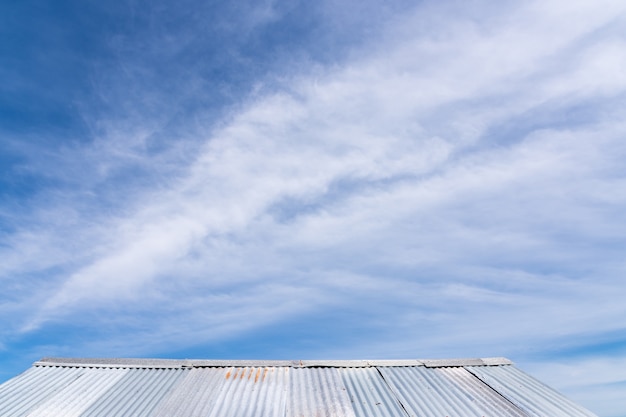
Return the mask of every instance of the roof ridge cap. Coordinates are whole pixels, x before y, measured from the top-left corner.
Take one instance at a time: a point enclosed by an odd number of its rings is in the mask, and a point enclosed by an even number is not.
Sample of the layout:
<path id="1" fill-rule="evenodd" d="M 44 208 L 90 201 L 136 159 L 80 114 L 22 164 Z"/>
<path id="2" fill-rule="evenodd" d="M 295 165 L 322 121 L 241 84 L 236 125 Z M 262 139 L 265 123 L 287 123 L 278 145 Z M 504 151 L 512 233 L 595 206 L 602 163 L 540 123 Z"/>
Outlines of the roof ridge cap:
<path id="1" fill-rule="evenodd" d="M 71 358 L 45 357 L 33 364 L 33 366 L 87 367 L 108 368 L 178 368 L 223 367 L 291 367 L 295 368 L 324 367 L 350 368 L 355 367 L 374 367 L 378 366 L 387 367 L 415 366 L 436 367 L 486 366 L 513 365 L 512 361 L 503 357 L 475 358 L 443 359 L 388 359 L 366 360 L 229 360 L 218 359 L 214 360 L 190 359 L 165 359 L 131 358 Z"/>

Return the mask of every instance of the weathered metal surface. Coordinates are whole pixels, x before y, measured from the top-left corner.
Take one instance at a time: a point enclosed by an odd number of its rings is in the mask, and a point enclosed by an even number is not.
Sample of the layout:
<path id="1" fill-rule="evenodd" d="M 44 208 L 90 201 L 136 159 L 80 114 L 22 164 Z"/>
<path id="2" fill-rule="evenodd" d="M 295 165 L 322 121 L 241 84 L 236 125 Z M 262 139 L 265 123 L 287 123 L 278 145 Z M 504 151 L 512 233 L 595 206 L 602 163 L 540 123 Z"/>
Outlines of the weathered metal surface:
<path id="1" fill-rule="evenodd" d="M 358 417 L 405 417 L 407 416 L 402 407 L 385 382 L 376 368 L 339 368 L 338 370 L 349 395 L 356 415 Z"/>
<path id="2" fill-rule="evenodd" d="M 82 413 L 80 417 L 106 417 L 119 416 L 148 417 L 170 391 L 189 370 L 183 368 L 179 369 L 137 369 L 129 368 L 124 376 L 87 409 Z"/>
<path id="3" fill-rule="evenodd" d="M 5 417 L 21 417 L 26 416 L 40 404 L 54 397 L 56 393 L 62 390 L 83 374 L 87 370 L 80 368 L 38 367 L 32 367 L 24 373 L 0 385 L 0 416 Z"/>
<path id="4" fill-rule="evenodd" d="M 596 417 L 596 415 L 573 402 L 556 391 L 512 366 L 484 366 L 480 367 L 467 367 L 466 369 L 531 417 Z"/>
<path id="5" fill-rule="evenodd" d="M 36 363 L 31 369 L 0 386 L 0 417 L 303 417 L 479 417 L 483 416 L 516 417 L 593 417 L 592 413 L 568 400 L 558 393 L 518 370 L 505 358 L 445 360 L 282 361 L 228 361 L 140 359 L 86 359 L 46 358 Z"/>
<path id="6" fill-rule="evenodd" d="M 511 417 L 529 417 L 504 399 L 473 375 L 462 368 L 456 367 L 447 367 L 436 369 L 432 369 L 421 367 L 381 367 L 380 371 L 394 393 L 399 399 L 410 416 L 436 417 L 445 416 L 488 416 Z"/>
<path id="7" fill-rule="evenodd" d="M 223 417 L 284 416 L 290 367 L 221 367 L 219 368 L 194 368 L 153 412 L 153 417 L 169 417 L 174 416 L 197 417 Z"/>
<path id="8" fill-rule="evenodd" d="M 438 359 L 434 360 L 422 359 L 388 360 L 382 359 L 360 360 L 208 360 L 186 359 L 148 359 L 116 358 L 112 359 L 100 358 L 62 358 L 48 357 L 34 363 L 34 366 L 60 366 L 69 367 L 73 366 L 80 367 L 88 366 L 92 367 L 115 368 L 121 367 L 128 368 L 166 368 L 197 367 L 228 367 L 233 366 L 242 367 L 346 367 L 395 366 L 419 366 L 436 367 L 451 366 L 506 365 L 513 364 L 509 359 L 502 358 Z"/>
<path id="9" fill-rule="evenodd" d="M 324 368 L 296 368 L 291 371 L 288 402 L 285 417 L 355 417 L 350 397 L 337 368 L 322 367 Z"/>
<path id="10" fill-rule="evenodd" d="M 283 417 L 286 404 L 289 374 L 292 368 L 286 367 L 232 367 L 224 370 L 224 382 L 207 417 Z"/>
<path id="11" fill-rule="evenodd" d="M 195 368 L 190 370 L 184 378 L 180 382 L 169 394 L 154 412 L 153 417 L 170 417 L 174 416 L 197 417 L 203 417 L 207 416 L 215 405 L 217 397 L 221 390 L 225 382 L 225 372 L 224 368 Z"/>
<path id="12" fill-rule="evenodd" d="M 479 358 L 466 358 L 464 359 L 445 359 L 427 360 L 423 360 L 425 366 L 430 368 L 449 367 L 469 366 L 473 365 L 478 366 L 485 364 L 483 360 Z"/>
<path id="13" fill-rule="evenodd" d="M 52 397 L 40 404 L 32 411 L 28 413 L 28 417 L 79 417 L 111 387 L 119 381 L 128 371 L 124 369 L 88 369 L 76 379 L 62 389 L 56 392 Z"/>
<path id="14" fill-rule="evenodd" d="M 352 367 L 350 368 L 359 367 L 366 367 L 370 366 L 366 360 L 302 360 L 298 362 L 297 366 L 302 367 Z"/>

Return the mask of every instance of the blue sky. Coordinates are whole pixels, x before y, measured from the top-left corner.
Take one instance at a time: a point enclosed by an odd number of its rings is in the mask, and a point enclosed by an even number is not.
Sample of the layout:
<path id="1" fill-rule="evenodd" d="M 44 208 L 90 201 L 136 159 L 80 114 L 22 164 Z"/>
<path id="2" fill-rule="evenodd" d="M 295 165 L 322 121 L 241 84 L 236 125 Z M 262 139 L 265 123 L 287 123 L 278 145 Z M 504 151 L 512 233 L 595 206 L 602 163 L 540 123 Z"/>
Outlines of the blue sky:
<path id="1" fill-rule="evenodd" d="M 503 356 L 602 416 L 623 416 L 626 391 L 626 256 L 626 167 L 626 99 L 626 5 L 618 1 L 459 2 L 455 1 L 215 1 L 42 1 L 0 2 L 0 281 L 0 380 L 9 379 L 43 356 L 205 358 L 423 358 Z"/>

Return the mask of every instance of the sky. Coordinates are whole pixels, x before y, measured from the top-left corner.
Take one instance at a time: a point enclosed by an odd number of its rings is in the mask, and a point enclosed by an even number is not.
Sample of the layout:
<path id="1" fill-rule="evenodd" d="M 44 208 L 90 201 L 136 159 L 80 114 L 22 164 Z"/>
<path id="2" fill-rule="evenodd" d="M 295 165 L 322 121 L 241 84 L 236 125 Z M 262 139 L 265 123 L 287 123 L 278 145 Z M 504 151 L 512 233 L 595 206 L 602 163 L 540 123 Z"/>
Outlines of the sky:
<path id="1" fill-rule="evenodd" d="M 481 1 L 335 0 L 303 1 L 92 0 L 0 1 L 0 366 L 0 382 L 12 378 L 43 357 L 131 357 L 221 359 L 331 359 L 507 357 L 517 366 L 603 417 L 626 416 L 626 165 L 626 2 L 614 0 Z"/>

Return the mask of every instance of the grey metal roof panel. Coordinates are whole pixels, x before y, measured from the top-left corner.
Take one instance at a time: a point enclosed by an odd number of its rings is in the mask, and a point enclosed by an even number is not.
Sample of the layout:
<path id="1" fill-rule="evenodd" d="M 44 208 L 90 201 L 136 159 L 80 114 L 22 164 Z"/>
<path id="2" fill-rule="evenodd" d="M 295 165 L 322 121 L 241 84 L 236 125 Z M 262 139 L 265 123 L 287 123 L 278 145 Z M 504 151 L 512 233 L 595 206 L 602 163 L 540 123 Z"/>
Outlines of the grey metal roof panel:
<path id="1" fill-rule="evenodd" d="M 224 382 L 207 417 L 283 417 L 286 405 L 290 367 L 232 367 L 224 370 Z"/>
<path id="2" fill-rule="evenodd" d="M 576 404 L 551 388 L 512 366 L 492 367 L 482 366 L 484 367 L 467 367 L 466 369 L 530 416 L 537 417 L 549 416 L 554 417 L 596 417 L 593 413 Z"/>
<path id="3" fill-rule="evenodd" d="M 154 412 L 153 417 L 170 417 L 178 415 L 188 417 L 204 417 L 208 415 L 212 407 L 215 405 L 216 399 L 224 384 L 225 380 L 225 373 L 224 368 L 195 368 L 190 370 L 180 382 L 169 394 Z"/>
<path id="4" fill-rule="evenodd" d="M 423 360 L 424 366 L 431 368 L 444 367 L 474 366 L 480 366 L 485 365 L 484 359 L 476 358 L 467 358 L 463 359 L 443 359 L 427 360 Z"/>
<path id="5" fill-rule="evenodd" d="M 382 359 L 366 360 L 208 360 L 186 359 L 146 359 L 124 358 L 60 358 L 48 357 L 35 362 L 33 366 L 51 366 L 115 368 L 180 368 L 203 367 L 223 367 L 236 366 L 243 367 L 247 366 L 252 367 L 355 367 L 386 366 L 419 366 L 436 367 L 489 365 L 496 366 L 513 363 L 505 358 L 442 359 L 403 359 L 386 360 Z"/>
<path id="6" fill-rule="evenodd" d="M 128 371 L 124 369 L 105 370 L 103 369 L 87 369 L 84 373 L 60 390 L 47 400 L 41 403 L 28 414 L 28 417 L 79 417 L 111 387 L 119 381 Z"/>
<path id="7" fill-rule="evenodd" d="M 298 366 L 303 361 L 283 360 L 207 360 L 185 359 L 148 359 L 126 358 L 60 358 L 48 357 L 35 362 L 33 366 L 62 366 L 116 368 L 142 368 L 155 369 L 205 367 L 253 366 Z"/>
<path id="8" fill-rule="evenodd" d="M 383 367 L 379 370 L 394 393 L 399 399 L 410 416 L 436 417 L 445 416 L 481 416 L 518 417 L 529 417 L 503 398 L 473 375 L 461 367 L 449 367 L 436 369 L 421 367 Z"/>
<path id="9" fill-rule="evenodd" d="M 377 368 L 339 368 L 338 370 L 342 378 L 357 417 L 406 417 L 407 415 L 398 400 L 389 389 L 389 387 L 380 374 Z"/>
<path id="10" fill-rule="evenodd" d="M 150 416 L 161 417 L 181 416 L 190 417 L 252 417 L 257 416 L 284 417 L 290 367 L 229 367 L 227 368 L 196 368 L 190 371 L 180 383 L 154 411 Z"/>
<path id="11" fill-rule="evenodd" d="M 306 369 L 298 368 L 292 370 L 290 379 L 289 396 L 285 417 L 356 417 L 351 403 L 351 399 L 343 382 L 340 374 L 337 368 L 322 367 Z"/>
<path id="12" fill-rule="evenodd" d="M 424 366 L 424 360 L 411 359 L 413 360 L 367 360 L 368 365 L 380 367 L 383 366 L 387 367 L 396 366 L 406 367 L 407 366 Z"/>
<path id="13" fill-rule="evenodd" d="M 52 366 L 75 367 L 88 367 L 111 368 L 182 368 L 192 366 L 191 361 L 187 360 L 155 359 L 112 358 L 62 358 L 46 357 L 34 363 L 33 366 Z"/>
<path id="14" fill-rule="evenodd" d="M 468 417 L 481 416 L 518 417 L 590 417 L 595 415 L 578 406 L 544 385 L 518 370 L 505 358 L 446 360 L 280 361 L 221 361 L 187 360 L 46 358 L 36 363 L 26 372 L 0 386 L 0 417 L 128 417 L 369 417 L 446 416 Z"/>
<path id="15" fill-rule="evenodd" d="M 76 368 L 31 368 L 24 373 L 0 385 L 0 415 L 4 417 L 23 417 L 27 415 L 40 404 L 55 396 L 56 393 L 62 390 L 83 374 L 86 369 Z"/>
<path id="16" fill-rule="evenodd" d="M 367 360 L 301 360 L 297 362 L 297 366 L 304 367 L 366 367 L 370 366 Z"/>
<path id="17" fill-rule="evenodd" d="M 183 369 L 128 369 L 125 375 L 79 416 L 84 417 L 102 417 L 121 416 L 148 417 L 170 391 L 189 370 Z"/>

